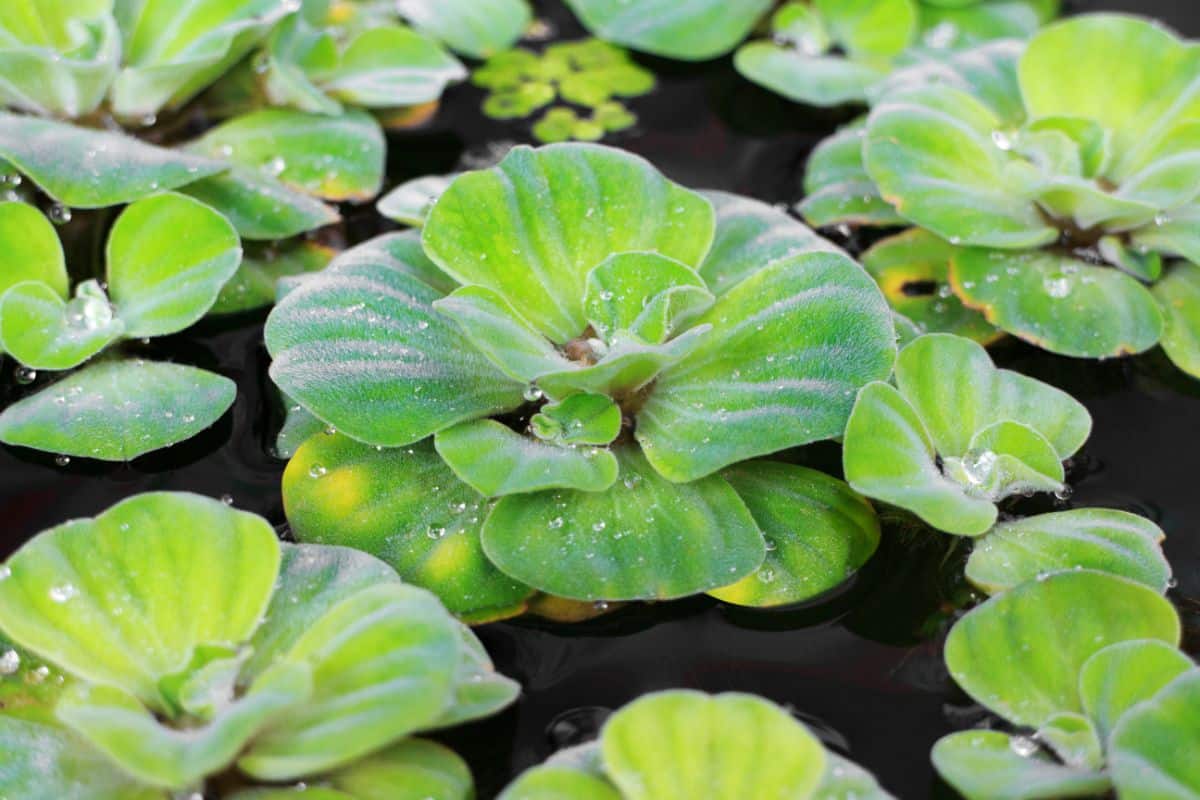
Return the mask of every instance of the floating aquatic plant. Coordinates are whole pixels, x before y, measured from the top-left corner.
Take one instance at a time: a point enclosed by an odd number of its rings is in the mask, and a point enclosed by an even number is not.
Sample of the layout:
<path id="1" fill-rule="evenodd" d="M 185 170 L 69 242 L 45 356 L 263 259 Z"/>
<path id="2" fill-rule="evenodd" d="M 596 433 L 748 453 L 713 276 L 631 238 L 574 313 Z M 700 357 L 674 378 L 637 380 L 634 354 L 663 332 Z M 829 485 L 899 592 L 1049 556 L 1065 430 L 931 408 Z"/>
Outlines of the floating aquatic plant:
<path id="1" fill-rule="evenodd" d="M 578 600 L 620 600 L 676 597 L 708 590 L 740 604 L 776 604 L 804 599 L 838 584 L 873 552 L 879 532 L 869 506 L 840 482 L 806 469 L 750 459 L 841 434 L 858 387 L 890 374 L 895 337 L 886 304 L 862 268 L 793 219 L 760 203 L 717 193 L 700 195 L 673 184 L 636 156 L 593 145 L 552 145 L 541 149 L 517 148 L 496 168 L 456 177 L 434 203 L 422 230 L 383 237 L 347 252 L 284 297 L 267 322 L 273 380 L 302 410 L 336 433 L 316 435 L 296 452 L 285 476 L 285 501 L 294 532 L 303 540 L 352 544 L 384 557 L 411 581 L 434 588 L 452 609 L 473 620 L 518 612 L 534 590 Z"/>
<path id="2" fill-rule="evenodd" d="M 655 55 L 689 61 L 699 61 L 718 57 L 729 52 L 747 36 L 772 5 L 772 0 L 740 0 L 736 3 L 725 0 L 644 0 L 634 3 L 623 0 L 566 0 L 567 4 L 594 36 L 625 47 Z"/>
<path id="3" fill-rule="evenodd" d="M 393 570 L 366 554 L 342 548 L 281 544 L 265 519 L 192 494 L 156 493 L 133 496 L 94 518 L 74 520 L 39 534 L 5 563 L 0 574 L 0 628 L 11 641 L 0 656 L 0 742 L 6 757 L 0 772 L 0 793 L 21 798 L 166 798 L 179 791 L 218 792 L 221 797 L 258 797 L 249 789 L 257 783 L 274 785 L 275 796 L 292 796 L 287 786 L 302 780 L 313 791 L 322 786 L 362 800 L 392 797 L 412 779 L 446 787 L 446 798 L 470 798 L 470 775 L 454 755 L 431 743 L 404 737 L 492 713 L 514 700 L 517 686 L 494 672 L 479 642 L 426 591 L 401 583 Z"/>
<path id="4" fill-rule="evenodd" d="M 550 108 L 533 127 L 534 136 L 543 143 L 572 140 L 597 141 L 606 134 L 626 129 L 635 124 L 637 117 L 615 98 L 633 98 L 650 92 L 655 84 L 654 75 L 631 60 L 626 52 L 599 39 L 551 44 L 541 55 L 525 49 L 508 50 L 495 55 L 473 73 L 472 82 L 491 91 L 483 105 L 484 114 L 494 118 L 505 119 L 525 117 L 558 101 L 590 109 L 590 116 L 583 118 L 569 105 Z"/>
<path id="5" fill-rule="evenodd" d="M 1200 373 L 1195 297 L 1200 282 L 1195 234 L 1198 152 L 1195 143 L 1196 48 L 1155 23 L 1129 16 L 1099 14 L 1076 17 L 1045 28 L 1025 46 L 1012 42 L 987 45 L 941 62 L 901 71 L 889 78 L 865 125 L 843 133 L 821 151 L 804 213 L 816 224 L 915 224 L 954 245 L 946 260 L 949 290 L 967 307 L 982 312 L 988 323 L 1056 353 L 1096 358 L 1141 352 L 1159 343 L 1183 371 Z"/>
<path id="6" fill-rule="evenodd" d="M 846 429 L 843 454 L 846 479 L 856 491 L 911 511 L 937 530 L 978 538 L 965 570 L 969 580 L 990 593 L 1000 592 L 1045 572 L 1063 568 L 1086 568 L 1117 574 L 1165 592 L 1171 572 L 1161 551 L 1162 531 L 1150 521 L 1124 512 L 1102 509 L 1079 509 L 998 522 L 998 503 L 1014 495 L 1065 490 L 1063 462 L 1082 446 L 1092 427 L 1086 408 L 1060 390 L 1015 372 L 996 368 L 982 345 L 950 334 L 927 334 L 900 350 L 893 383 L 875 382 L 861 389 Z"/>
<path id="7" fill-rule="evenodd" d="M 1028 36 L 1058 11 L 1056 0 L 968 0 L 964 2 L 933 0 L 814 0 L 807 2 L 789 2 L 777 11 L 771 21 L 772 40 L 748 43 L 738 51 L 735 64 L 743 76 L 794 101 L 821 106 L 866 102 L 873 89 L 896 67 L 940 60 L 945 52 L 989 40 Z"/>
<path id="8" fill-rule="evenodd" d="M 971 800 L 1011 797 L 1088 797 L 1115 791 L 1120 798 L 1192 797 L 1200 793 L 1200 779 L 1193 756 L 1200 741 L 1194 721 L 1200 712 L 1200 670 L 1179 650 L 1180 622 L 1176 611 L 1161 595 L 1141 584 L 1090 570 L 1069 570 L 1035 578 L 995 597 L 968 613 L 952 628 L 946 644 L 945 662 L 957 683 L 978 702 L 1019 729 L 1016 733 L 976 729 L 946 736 L 933 748 L 933 764 L 947 781 Z"/>
<path id="9" fill-rule="evenodd" d="M 676 690 L 648 694 L 617 711 L 606 721 L 597 741 L 561 751 L 540 766 L 528 770 L 500 795 L 500 800 L 539 800 L 552 797 L 564 800 L 648 800 L 671 797 L 702 797 L 711 800 L 736 800 L 753 797 L 820 798 L 855 797 L 864 800 L 884 800 L 891 797 L 868 772 L 847 759 L 828 751 L 812 733 L 778 705 L 753 695 L 734 693 L 710 695 L 692 691 Z"/>
<path id="10" fill-rule="evenodd" d="M 201 318 L 213 305 L 223 284 L 235 273 L 242 258 L 237 234 L 225 218 L 196 200 L 168 192 L 144 198 L 128 206 L 114 224 L 107 244 L 107 270 L 104 284 L 94 279 L 77 283 L 72 296 L 62 249 L 54 226 L 36 208 L 20 202 L 0 203 L 0 232 L 4 279 L 0 286 L 0 347 L 30 372 L 81 369 L 9 406 L 0 416 L 0 441 L 67 455 L 122 461 L 182 441 L 212 425 L 233 403 L 236 388 L 231 380 L 193 367 L 119 356 L 112 348 L 120 340 L 159 337 L 185 329 Z"/>

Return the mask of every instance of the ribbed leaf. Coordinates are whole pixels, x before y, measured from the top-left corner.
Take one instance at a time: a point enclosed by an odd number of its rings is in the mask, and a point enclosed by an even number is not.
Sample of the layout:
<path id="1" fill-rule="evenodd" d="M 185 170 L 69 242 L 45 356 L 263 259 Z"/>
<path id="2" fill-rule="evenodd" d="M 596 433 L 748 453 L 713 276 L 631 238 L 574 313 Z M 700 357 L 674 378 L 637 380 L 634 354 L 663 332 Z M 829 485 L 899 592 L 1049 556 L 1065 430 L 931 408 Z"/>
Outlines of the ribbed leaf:
<path id="1" fill-rule="evenodd" d="M 65 370 L 83 363 L 121 335 L 124 330 L 123 321 L 115 317 L 107 298 L 94 280 L 79 285 L 77 296 L 67 303 L 49 285 L 36 281 L 26 281 L 11 287 L 0 298 L 0 346 L 25 366 L 36 369 Z"/>
<path id="2" fill-rule="evenodd" d="M 211 426 L 229 409 L 235 399 L 236 385 L 227 378 L 189 366 L 131 360 L 97 362 L 6 408 L 0 416 L 0 441 L 54 453 L 113 461 L 128 461 L 146 453 L 186 440 Z"/>
<path id="3" fill-rule="evenodd" d="M 762 536 L 748 510 L 728 483 L 716 475 L 685 485 L 670 484 L 657 474 L 635 448 L 625 447 L 616 449 L 622 478 L 605 492 L 553 491 L 502 498 L 489 514 L 483 530 L 483 545 L 490 559 L 507 574 L 553 595 L 582 600 L 611 600 L 673 598 L 716 588 L 747 575 L 761 564 L 765 552 Z"/>
<path id="4" fill-rule="evenodd" d="M 68 295 L 69 283 L 63 251 L 55 229 L 42 213 L 32 206 L 21 202 L 2 202 L 0 206 L 0 293 L 23 281 L 34 281 L 44 284 L 64 300 Z"/>
<path id="5" fill-rule="evenodd" d="M 1050 797 L 1059 798 L 1092 797 L 1107 792 L 1111 785 L 1107 777 L 1102 773 L 1068 767 L 1057 763 L 1044 752 L 1023 756 L 1016 750 L 1026 746 L 1023 742 L 1015 744 L 1013 735 L 997 731 L 966 731 L 942 737 L 933 748 L 932 760 L 939 774 L 958 791 L 968 798 L 1004 797 L 1013 800 L 1033 800 Z"/>
<path id="6" fill-rule="evenodd" d="M 842 434 L 857 390 L 866 383 L 886 377 L 893 365 L 895 341 L 890 312 L 876 286 L 858 265 L 842 254 L 814 252 L 774 261 L 724 294 L 696 325 L 713 325 L 696 350 L 660 375 L 649 398 L 638 413 L 636 435 L 658 472 L 675 482 L 692 480 L 738 461 Z"/>
<path id="7" fill-rule="evenodd" d="M 1200 765 L 1193 756 L 1200 744 L 1200 721 L 1196 713 L 1200 705 L 1200 669 L 1192 669 L 1174 680 L 1148 701 L 1130 710 L 1117 725 L 1111 739 L 1111 766 L 1113 781 L 1121 797 L 1133 800 L 1149 800 L 1153 798 L 1200 798 Z"/>
<path id="8" fill-rule="evenodd" d="M 866 119 L 861 118 L 843 127 L 825 139 L 814 149 L 805 167 L 804 189 L 806 196 L 797 209 L 812 226 L 824 227 L 839 224 L 877 226 L 903 225 L 905 221 L 880 195 L 877 187 L 863 164 L 863 144 L 866 133 Z"/>
<path id="9" fill-rule="evenodd" d="M 244 167 L 234 167 L 226 173 L 205 179 L 185 187 L 184 192 L 218 211 L 230 221 L 244 240 L 276 240 L 288 238 L 340 221 L 341 217 L 335 209 L 307 195 L 293 190 L 258 170 Z"/>
<path id="10" fill-rule="evenodd" d="M 514 408 L 523 403 L 523 386 L 492 367 L 450 321 L 431 306 L 443 294 L 418 278 L 422 267 L 404 263 L 405 253 L 390 248 L 398 239 L 383 237 L 341 254 L 326 270 L 312 277 L 281 300 L 268 319 L 264 337 L 272 354 L 271 377 L 283 390 L 310 411 L 354 439 L 383 446 L 405 446 L 456 423 Z"/>
<path id="11" fill-rule="evenodd" d="M 1093 721 L 1106 741 L 1127 711 L 1151 698 L 1176 677 L 1195 668 L 1192 660 L 1182 651 L 1164 642 L 1151 639 L 1128 641 L 1112 645 L 1099 651 L 1085 662 L 1079 675 L 1079 688 L 1084 710 Z"/>

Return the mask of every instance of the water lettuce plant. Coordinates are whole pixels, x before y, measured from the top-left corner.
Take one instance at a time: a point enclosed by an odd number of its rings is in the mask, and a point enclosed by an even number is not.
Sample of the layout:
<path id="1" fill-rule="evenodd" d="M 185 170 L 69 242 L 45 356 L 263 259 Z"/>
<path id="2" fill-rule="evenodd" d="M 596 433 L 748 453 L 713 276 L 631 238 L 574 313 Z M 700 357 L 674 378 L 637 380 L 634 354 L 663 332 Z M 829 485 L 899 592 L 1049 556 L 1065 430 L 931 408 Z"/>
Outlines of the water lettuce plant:
<path id="1" fill-rule="evenodd" d="M 711 695 L 683 689 L 651 693 L 618 710 L 606 722 L 597 741 L 558 752 L 544 764 L 526 771 L 500 795 L 499 800 L 648 800 L 660 798 L 706 798 L 710 800 L 757 798 L 886 800 L 891 797 L 864 768 L 830 751 L 802 724 L 774 703 L 752 695 L 736 693 Z"/>
<path id="2" fill-rule="evenodd" d="M 0 795 L 31 800 L 124 800 L 197 796 L 229 798 L 286 798 L 311 793 L 339 800 L 370 800 L 414 796 L 467 800 L 472 795 L 470 774 L 453 752 L 410 735 L 486 715 L 513 701 L 517 685 L 494 672 L 478 640 L 426 591 L 404 584 L 388 566 L 365 554 L 342 548 L 280 543 L 266 520 L 211 499 L 177 492 L 133 496 L 93 518 L 71 520 L 36 536 L 0 567 L 0 778 Z"/>
<path id="3" fill-rule="evenodd" d="M 1200 281 L 1196 235 L 1197 168 L 1196 47 L 1151 21 L 1123 15 L 1093 14 L 1071 18 L 1044 28 L 1025 46 L 1010 42 L 987 45 L 943 62 L 894 74 L 880 94 L 855 146 L 852 130 L 824 152 L 817 191 L 826 190 L 810 222 L 912 223 L 953 245 L 947 264 L 948 287 L 964 306 L 982 312 L 988 323 L 1053 352 L 1080 357 L 1100 358 L 1144 351 L 1159 342 L 1181 370 L 1200 374 L 1195 295 Z"/>
<path id="4" fill-rule="evenodd" d="M 738 50 L 734 63 L 743 76 L 791 100 L 819 106 L 866 102 L 871 93 L 896 67 L 941 60 L 944 53 L 993 39 L 1025 38 L 1057 13 L 1058 0 L 968 0 L 964 2 L 933 0 L 816 0 L 786 3 L 771 19 L 771 39 L 749 43 Z"/>
<path id="5" fill-rule="evenodd" d="M 1180 622 L 1176 611 L 1160 594 L 1136 582 L 1089 570 L 1068 570 L 1032 579 L 991 599 L 966 614 L 953 627 L 946 642 L 945 659 L 953 678 L 971 697 L 1018 729 L 1015 733 L 992 730 L 969 730 L 945 736 L 932 750 L 933 765 L 948 782 L 970 800 L 996 798 L 1085 797 L 1115 792 L 1120 798 L 1194 797 L 1200 794 L 1200 778 L 1194 757 L 1200 738 L 1194 721 L 1200 713 L 1200 670 L 1179 648 Z"/>
<path id="6" fill-rule="evenodd" d="M 498 167 L 457 176 L 435 202 L 421 230 L 384 236 L 347 252 L 282 298 L 265 326 L 273 379 L 295 403 L 335 433 L 315 435 L 296 452 L 284 477 L 285 506 L 300 540 L 353 544 L 389 560 L 407 579 L 437 591 L 451 609 L 473 620 L 519 612 L 533 591 L 586 601 L 669 598 L 707 591 L 747 605 L 795 602 L 837 585 L 874 550 L 879 531 L 869 506 L 840 482 L 801 467 L 752 460 L 794 446 L 842 435 L 857 388 L 889 375 L 896 351 L 890 314 L 873 281 L 853 261 L 790 217 L 762 204 L 722 193 L 698 194 L 670 182 L 637 156 L 594 145 L 566 144 L 514 149 Z"/>
<path id="7" fill-rule="evenodd" d="M 606 134 L 626 129 L 635 124 L 637 117 L 615 98 L 630 98 L 644 95 L 655 87 L 655 75 L 632 61 L 624 50 L 597 39 L 561 43 L 550 45 L 540 55 L 524 48 L 500 52 L 474 71 L 472 82 L 491 91 L 483 105 L 483 113 L 498 120 L 525 117 L 558 101 L 592 110 L 589 118 L 582 118 L 567 104 L 549 109 L 533 127 L 534 137 L 545 143 L 572 140 L 597 141 Z"/>
<path id="8" fill-rule="evenodd" d="M 1060 390 L 1018 373 L 996 368 L 984 348 L 976 342 L 949 334 L 925 334 L 905 346 L 898 356 L 893 383 L 873 382 L 860 390 L 845 432 L 843 455 L 845 478 L 857 492 L 910 511 L 940 531 L 977 538 L 965 570 L 969 581 L 993 594 L 1055 569 L 1086 568 L 1123 576 L 1162 592 L 1167 588 L 1171 573 L 1161 549 L 1162 532 L 1153 522 L 1129 513 L 1105 509 L 1079 509 L 999 521 L 999 503 L 1015 495 L 1065 490 L 1063 462 L 1081 448 L 1091 429 L 1091 417 L 1083 406 Z"/>
<path id="9" fill-rule="evenodd" d="M 0 440 L 64 455 L 123 461 L 186 439 L 213 424 L 233 403 L 236 387 L 229 379 L 197 368 L 121 356 L 115 346 L 122 340 L 146 339 L 175 333 L 192 325 L 212 307 L 221 288 L 239 267 L 241 252 L 237 234 L 226 219 L 198 201 L 174 192 L 145 197 L 127 206 L 114 223 L 107 244 L 107 268 L 104 283 L 92 278 L 78 283 L 71 292 L 62 248 L 53 225 L 39 210 L 22 202 L 0 202 L 0 258 L 4 258 L 0 300 L 0 348 L 31 373 L 83 368 L 13 404 L 0 413 Z"/>

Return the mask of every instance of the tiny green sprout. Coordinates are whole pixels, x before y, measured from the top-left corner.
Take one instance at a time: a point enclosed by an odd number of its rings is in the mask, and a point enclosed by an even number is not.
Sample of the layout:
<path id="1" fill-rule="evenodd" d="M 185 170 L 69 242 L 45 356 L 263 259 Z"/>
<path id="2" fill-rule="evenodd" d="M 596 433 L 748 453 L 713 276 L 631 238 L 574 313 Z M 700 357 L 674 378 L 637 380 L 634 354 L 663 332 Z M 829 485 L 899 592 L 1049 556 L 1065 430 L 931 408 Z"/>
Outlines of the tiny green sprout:
<path id="1" fill-rule="evenodd" d="M 120 461 L 188 439 L 213 424 L 233 403 L 236 387 L 229 379 L 193 367 L 121 357 L 114 347 L 119 341 L 164 336 L 186 329 L 208 312 L 242 260 L 237 233 L 224 217 L 198 201 L 180 194 L 166 193 L 143 198 L 129 205 L 118 217 L 108 237 L 106 283 L 88 279 L 77 285 L 71 298 L 63 252 L 53 225 L 36 208 L 19 202 L 0 203 L 0 237 L 4 279 L 0 287 L 0 347 L 27 369 L 42 372 L 81 369 L 13 404 L 0 413 L 0 441 L 65 455 Z"/>
<path id="2" fill-rule="evenodd" d="M 1128 15 L 1088 14 L 1046 26 L 1028 42 L 1001 41 L 896 71 L 876 89 L 871 115 L 817 149 L 810 167 L 803 213 L 815 225 L 913 225 L 947 242 L 942 287 L 992 326 L 1056 353 L 1088 359 L 1140 353 L 1160 343 L 1170 359 L 1186 373 L 1200 375 L 1199 249 L 1196 241 L 1198 152 L 1191 132 L 1198 121 L 1190 98 L 1196 87 L 1196 47 L 1158 24 Z M 978 317 L 964 317 L 954 306 L 943 319 L 918 314 L 926 329 L 959 332 L 981 339 Z M 1124 81 L 1104 80 L 1109 73 L 1126 76 Z"/>
<path id="3" fill-rule="evenodd" d="M 967 0 L 963 3 L 940 0 L 794 0 L 783 5 L 771 19 L 771 40 L 748 43 L 736 55 L 736 67 L 745 77 L 793 101 L 820 106 L 865 102 L 894 68 L 937 62 L 947 53 L 985 41 L 1026 37 L 1057 13 L 1058 0 Z"/>
<path id="4" fill-rule="evenodd" d="M 865 800 L 887 800 L 891 797 L 864 768 L 830 751 L 801 723 L 779 705 L 753 695 L 736 693 L 709 695 L 693 691 L 673 690 L 647 694 L 614 713 L 605 723 L 597 740 L 558 752 L 544 764 L 526 771 L 500 795 L 499 800 L 539 800 L 550 797 L 562 800 L 656 800 L 660 798 L 704 798 L 708 800 L 743 800 L 750 797 L 798 800 L 843 797 Z"/>
<path id="5" fill-rule="evenodd" d="M 1122 798 L 1189 797 L 1200 794 L 1200 776 L 1192 756 L 1200 744 L 1194 721 L 1200 710 L 1200 669 L 1179 649 L 1180 621 L 1177 612 L 1160 594 L 1144 585 L 1095 571 L 1070 569 L 1045 573 L 988 600 L 962 617 L 952 628 L 946 642 L 945 661 L 953 678 L 971 697 L 1018 729 L 1012 733 L 995 730 L 973 730 L 946 735 L 933 748 L 932 761 L 943 778 L 968 798 L 1096 796 L 1114 792 Z"/>
<path id="6" fill-rule="evenodd" d="M 5 753 L 0 794 L 32 800 L 160 800 L 187 795 L 240 800 L 323 791 L 347 800 L 381 800 L 418 782 L 446 800 L 466 800 L 473 795 L 468 768 L 450 750 L 410 736 L 494 713 L 514 700 L 519 687 L 494 671 L 480 642 L 425 590 L 405 585 L 388 566 L 365 554 L 340 548 L 280 543 L 266 520 L 209 498 L 179 492 L 135 495 L 93 518 L 73 520 L 38 534 L 4 564 L 0 580 L 0 748 Z"/>
<path id="7" fill-rule="evenodd" d="M 875 284 L 855 262 L 786 214 L 744 197 L 687 191 L 632 154 L 591 144 L 515 148 L 496 168 L 401 187 L 385 205 L 422 228 L 377 238 L 345 253 L 282 298 L 265 326 L 273 380 L 295 404 L 280 451 L 294 453 L 284 477 L 284 501 L 293 532 L 303 541 L 354 544 L 392 563 L 407 580 L 432 589 L 462 618 L 480 622 L 522 612 L 537 593 L 583 601 L 649 600 L 709 592 L 726 602 L 763 607 L 797 602 L 838 586 L 869 558 L 879 542 L 879 524 L 869 504 L 842 482 L 813 470 L 756 459 L 790 447 L 842 435 L 857 389 L 890 373 L 895 352 L 892 318 Z M 333 435 L 317 433 L 295 449 L 295 435 L 322 426 L 337 430 Z"/>
<path id="8" fill-rule="evenodd" d="M 484 114 L 497 119 L 524 118 L 558 100 L 591 110 L 590 117 L 580 117 L 573 107 L 558 106 L 548 109 L 533 127 L 533 134 L 540 142 L 597 141 L 606 134 L 624 130 L 636 124 L 637 118 L 625 105 L 614 98 L 630 98 L 644 95 L 655 87 L 654 75 L 633 62 L 624 51 L 598 39 L 550 45 L 541 55 L 525 49 L 517 49 L 498 53 L 477 69 L 472 77 L 473 83 L 491 91 L 483 105 Z"/>

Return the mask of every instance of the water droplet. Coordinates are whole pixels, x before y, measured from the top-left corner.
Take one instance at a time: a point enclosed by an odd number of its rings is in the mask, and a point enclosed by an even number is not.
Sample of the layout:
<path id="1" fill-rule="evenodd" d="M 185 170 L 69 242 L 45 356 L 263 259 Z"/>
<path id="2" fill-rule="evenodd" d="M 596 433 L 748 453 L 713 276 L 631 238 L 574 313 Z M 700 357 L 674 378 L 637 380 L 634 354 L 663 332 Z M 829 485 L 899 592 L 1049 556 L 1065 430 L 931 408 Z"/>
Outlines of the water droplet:
<path id="1" fill-rule="evenodd" d="M 776 575 L 775 571 L 769 567 L 762 567 L 756 574 L 757 579 L 762 583 L 767 584 L 774 582 Z"/>
<path id="2" fill-rule="evenodd" d="M 947 21 L 943 21 L 928 31 L 925 36 L 925 42 L 929 47 L 937 49 L 944 49 L 949 47 L 954 44 L 959 35 L 959 31 L 956 25 Z"/>
<path id="3" fill-rule="evenodd" d="M 14 372 L 14 377 L 17 383 L 23 385 L 27 385 L 36 380 L 37 374 L 36 370 L 23 366 L 18 366 Z"/>
<path id="4" fill-rule="evenodd" d="M 220 498 L 220 502 L 227 506 L 232 506 L 234 502 L 234 497 L 230 494 L 223 494 Z"/>
<path id="5" fill-rule="evenodd" d="M 595 522 L 592 526 L 593 531 L 598 532 L 603 531 L 606 527 L 606 522 L 602 520 Z"/>
<path id="6" fill-rule="evenodd" d="M 55 457 L 55 464 L 60 467 L 64 467 L 70 464 L 71 460 L 70 457 L 64 454 L 60 454 Z"/>
<path id="7" fill-rule="evenodd" d="M 11 568 L 6 565 L 0 563 L 0 581 L 6 580 L 8 578 L 12 576 Z"/>
<path id="8" fill-rule="evenodd" d="M 562 517 L 555 517 L 549 521 L 548 526 L 551 529 L 558 529 L 563 527 L 564 521 Z"/>
<path id="9" fill-rule="evenodd" d="M 596 738 L 604 723 L 612 713 L 610 709 L 598 706 L 585 706 L 564 711 L 553 719 L 546 728 L 546 734 L 552 745 L 559 749 L 583 744 Z"/>
<path id="10" fill-rule="evenodd" d="M 309 469 L 310 478 L 318 479 L 324 476 L 327 471 L 323 465 L 315 463 Z"/>
<path id="11" fill-rule="evenodd" d="M 0 655 L 0 675 L 10 675 L 15 674 L 20 667 L 20 655 L 14 650 L 9 649 Z"/>
<path id="12" fill-rule="evenodd" d="M 445 536 L 447 532 L 446 527 L 434 526 L 430 526 L 426 532 L 427 537 L 433 540 L 439 540 Z"/>
<path id="13" fill-rule="evenodd" d="M 1003 151 L 1008 151 L 1012 149 L 1013 145 L 1012 139 L 1008 135 L 1002 131 L 997 130 L 992 132 L 991 137 L 993 142 L 997 148 Z"/>
<path id="14" fill-rule="evenodd" d="M 1010 747 L 1014 753 L 1022 757 L 1027 758 L 1032 756 L 1038 751 L 1039 747 L 1036 741 L 1028 737 L 1022 736 L 1013 736 L 1010 740 Z"/>
<path id="15" fill-rule="evenodd" d="M 69 601 L 78 594 L 78 589 L 70 583 L 52 587 L 49 591 L 49 595 L 52 601 L 56 603 L 65 603 Z"/>
<path id="16" fill-rule="evenodd" d="M 530 385 L 524 390 L 523 395 L 524 399 L 528 402 L 536 402 L 540 400 L 544 397 L 544 392 L 536 386 Z"/>
<path id="17" fill-rule="evenodd" d="M 979 485 L 989 478 L 997 463 L 997 456 L 993 451 L 984 450 L 979 452 L 966 454 L 962 460 L 963 472 L 969 482 L 975 485 Z"/>
<path id="18" fill-rule="evenodd" d="M 337 430 L 335 426 L 331 425 L 327 425 L 323 430 L 324 434 L 331 436 L 336 434 Z"/>
<path id="19" fill-rule="evenodd" d="M 71 221 L 72 217 L 72 212 L 70 208 L 62 204 L 56 203 L 50 207 L 48 215 L 52 222 L 58 225 L 63 225 Z"/>
<path id="20" fill-rule="evenodd" d="M 1067 277 L 1061 275 L 1046 277 L 1043 282 L 1043 287 L 1047 294 L 1055 298 L 1062 298 L 1068 296 L 1071 291 L 1071 283 Z"/>
<path id="21" fill-rule="evenodd" d="M 282 156 L 277 156 L 265 164 L 263 170 L 269 175 L 273 177 L 278 177 L 286 170 L 287 166 L 286 160 Z"/>

